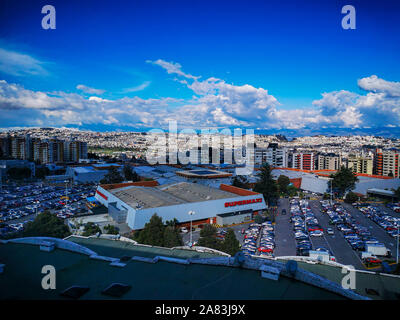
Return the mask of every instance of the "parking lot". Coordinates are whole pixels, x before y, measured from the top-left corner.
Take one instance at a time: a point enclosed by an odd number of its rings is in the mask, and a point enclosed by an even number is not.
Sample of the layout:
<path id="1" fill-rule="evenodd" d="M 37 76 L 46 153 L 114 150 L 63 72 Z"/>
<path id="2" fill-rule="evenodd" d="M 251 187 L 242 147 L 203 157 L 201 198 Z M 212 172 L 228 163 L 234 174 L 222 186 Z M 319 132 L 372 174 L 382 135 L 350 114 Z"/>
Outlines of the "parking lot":
<path id="1" fill-rule="evenodd" d="M 59 186 L 50 186 L 39 183 L 21 185 L 3 185 L 0 191 L 0 233 L 5 234 L 23 230 L 25 223 L 34 219 L 35 215 L 48 210 L 59 217 L 64 219 L 87 211 L 86 205 L 86 198 L 94 195 L 95 190 L 95 186 L 87 185 L 72 186 L 67 188 Z"/>

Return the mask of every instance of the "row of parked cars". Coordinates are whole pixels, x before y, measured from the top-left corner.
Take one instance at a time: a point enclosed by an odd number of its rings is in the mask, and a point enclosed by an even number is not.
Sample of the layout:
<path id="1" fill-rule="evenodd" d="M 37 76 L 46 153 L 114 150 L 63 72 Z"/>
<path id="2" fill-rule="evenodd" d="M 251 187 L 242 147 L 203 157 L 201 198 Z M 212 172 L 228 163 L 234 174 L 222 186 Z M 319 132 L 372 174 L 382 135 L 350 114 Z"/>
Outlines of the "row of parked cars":
<path id="1" fill-rule="evenodd" d="M 363 226 L 359 224 L 345 208 L 337 204 L 331 205 L 327 202 L 322 201 L 321 204 L 324 212 L 329 216 L 330 220 L 330 224 L 335 226 L 343 235 L 353 250 L 363 251 L 365 248 L 365 243 L 368 242 L 374 243 L 379 241 L 377 239 L 373 238 L 368 228 Z"/>
<path id="2" fill-rule="evenodd" d="M 293 226 L 293 231 L 295 232 L 296 248 L 296 254 L 302 256 L 309 256 L 309 253 L 312 249 L 312 245 L 310 237 L 319 237 L 324 235 L 324 231 L 311 209 L 309 205 L 307 200 L 302 200 L 292 199 L 290 203 L 290 215 L 291 213 L 290 221 Z"/>
<path id="3" fill-rule="evenodd" d="M 264 256 L 273 256 L 274 249 L 275 247 L 274 228 L 270 221 L 266 221 L 261 224 L 254 223 L 250 224 L 248 229 L 244 231 L 244 242 L 242 246 L 242 250 L 245 255 L 253 255 L 257 254 Z"/>
<path id="4" fill-rule="evenodd" d="M 398 229 L 400 226 L 400 219 L 392 216 L 386 213 L 382 210 L 376 206 L 370 205 L 366 205 L 364 206 L 360 204 L 355 204 L 356 207 L 367 217 L 383 228 L 391 237 L 398 237 Z"/>
<path id="5" fill-rule="evenodd" d="M 390 203 L 385 206 L 387 207 L 394 211 L 398 213 L 400 213 L 400 202 L 396 203 Z"/>
<path id="6" fill-rule="evenodd" d="M 3 222 L 0 223 L 0 236 L 1 236 L 14 233 L 16 232 L 23 231 L 25 228 L 26 223 L 27 223 L 30 221 L 29 220 L 19 223 L 7 224 Z"/>
<path id="7" fill-rule="evenodd" d="M 351 214 L 342 206 L 338 204 L 331 205 L 327 202 L 323 201 L 321 204 L 325 213 L 330 217 L 330 224 L 335 225 L 338 230 L 342 233 L 344 238 L 349 244 L 353 250 L 358 251 L 361 258 L 365 263 L 374 264 L 380 264 L 382 261 L 373 254 L 379 251 L 376 250 L 385 251 L 384 255 L 390 254 L 390 250 L 387 250 L 384 245 L 377 238 L 373 237 L 371 233 L 367 227 L 363 226 L 351 216 Z"/>
<path id="8" fill-rule="evenodd" d="M 65 211 L 65 187 L 49 186 L 44 186 L 40 184 L 28 184 L 23 186 L 4 186 L 0 192 L 0 222 L 5 222 L 17 219 L 33 214 L 42 212 L 46 210 L 52 210 L 58 212 L 60 217 L 66 217 L 69 215 Z M 83 185 L 81 186 L 74 186 L 68 190 L 68 203 L 70 204 L 84 199 L 89 196 L 93 196 L 95 191 L 93 186 L 87 185 Z M 69 214 L 73 214 L 79 209 L 70 207 Z"/>

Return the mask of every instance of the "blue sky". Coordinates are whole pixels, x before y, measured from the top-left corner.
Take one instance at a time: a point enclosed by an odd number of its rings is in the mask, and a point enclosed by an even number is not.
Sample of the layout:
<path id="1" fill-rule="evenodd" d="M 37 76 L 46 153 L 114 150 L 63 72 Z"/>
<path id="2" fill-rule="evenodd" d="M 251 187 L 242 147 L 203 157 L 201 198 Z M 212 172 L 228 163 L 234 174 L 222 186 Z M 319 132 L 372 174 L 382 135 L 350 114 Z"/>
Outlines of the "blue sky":
<path id="1" fill-rule="evenodd" d="M 400 126 L 400 105 L 399 100 L 400 62 L 400 3 L 395 1 L 173 1 L 35 1 L 3 0 L 0 5 L 0 81 L 0 106 L 7 114 L 0 122 L 0 127 L 35 126 L 69 126 L 107 130 L 122 128 L 139 128 L 166 127 L 166 119 L 175 119 L 184 127 L 247 127 L 277 131 L 285 129 L 320 131 L 329 128 L 368 129 L 375 126 L 394 128 Z M 41 25 L 41 7 L 51 3 L 56 9 L 56 30 L 42 30 Z M 347 3 L 356 8 L 356 30 L 345 30 L 341 28 L 342 8 Z"/>

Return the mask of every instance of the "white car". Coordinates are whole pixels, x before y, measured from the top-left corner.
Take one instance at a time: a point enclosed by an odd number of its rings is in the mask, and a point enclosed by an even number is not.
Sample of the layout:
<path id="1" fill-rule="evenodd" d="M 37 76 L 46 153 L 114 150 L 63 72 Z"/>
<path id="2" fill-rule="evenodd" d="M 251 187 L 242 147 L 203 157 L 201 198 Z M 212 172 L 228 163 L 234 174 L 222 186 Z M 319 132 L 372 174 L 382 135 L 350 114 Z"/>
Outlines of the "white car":
<path id="1" fill-rule="evenodd" d="M 182 233 L 187 233 L 188 231 L 188 229 L 186 227 L 182 227 L 181 230 Z"/>
<path id="2" fill-rule="evenodd" d="M 316 236 L 314 237 L 323 236 L 323 232 L 319 230 L 314 231 L 310 232 L 310 236 Z"/>
<path id="3" fill-rule="evenodd" d="M 334 235 L 334 232 L 332 228 L 328 228 L 327 230 L 327 234 L 330 235 Z"/>

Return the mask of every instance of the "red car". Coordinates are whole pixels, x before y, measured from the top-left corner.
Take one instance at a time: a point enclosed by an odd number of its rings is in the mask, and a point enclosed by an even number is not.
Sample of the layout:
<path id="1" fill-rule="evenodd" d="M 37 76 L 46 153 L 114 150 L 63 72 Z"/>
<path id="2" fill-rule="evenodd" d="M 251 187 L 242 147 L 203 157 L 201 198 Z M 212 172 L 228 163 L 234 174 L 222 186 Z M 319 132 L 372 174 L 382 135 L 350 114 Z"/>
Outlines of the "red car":
<path id="1" fill-rule="evenodd" d="M 375 264 L 381 264 L 382 262 L 382 261 L 376 258 L 370 257 L 366 258 L 365 261 L 366 263 Z"/>
<path id="2" fill-rule="evenodd" d="M 273 251 L 273 249 L 265 248 L 266 247 L 262 247 L 258 248 L 258 251 L 261 252 L 268 253 L 272 253 Z"/>

